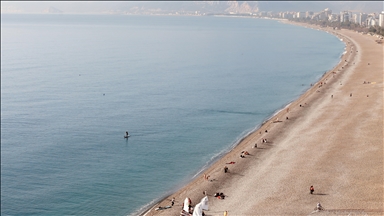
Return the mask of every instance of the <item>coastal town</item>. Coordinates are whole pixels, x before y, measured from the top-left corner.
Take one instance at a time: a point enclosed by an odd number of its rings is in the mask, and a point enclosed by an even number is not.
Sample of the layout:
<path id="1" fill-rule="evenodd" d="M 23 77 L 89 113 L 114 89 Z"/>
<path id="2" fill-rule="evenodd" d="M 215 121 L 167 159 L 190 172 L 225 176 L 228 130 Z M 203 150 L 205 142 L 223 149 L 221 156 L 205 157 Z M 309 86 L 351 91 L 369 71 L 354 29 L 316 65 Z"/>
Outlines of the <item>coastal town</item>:
<path id="1" fill-rule="evenodd" d="M 369 14 L 360 12 L 344 11 L 340 12 L 339 14 L 333 13 L 331 9 L 327 8 L 322 11 L 318 12 L 309 11 L 303 12 L 281 12 L 277 13 L 269 12 L 262 12 L 251 15 L 254 16 L 264 18 L 273 18 L 286 19 L 291 21 L 302 22 L 319 25 L 323 27 L 332 27 L 337 30 L 342 28 L 347 29 L 356 30 L 363 33 L 368 33 L 375 36 L 381 35 L 381 40 L 384 35 L 384 11 L 377 13 L 369 13 Z"/>
<path id="2" fill-rule="evenodd" d="M 336 29 L 350 29 L 374 36 L 378 36 L 379 35 L 384 36 L 384 11 L 372 13 L 366 13 L 355 11 L 342 11 L 339 13 L 334 13 L 331 9 L 327 8 L 319 12 L 309 11 L 287 11 L 283 12 L 263 11 L 252 13 L 242 13 L 236 10 L 223 13 L 201 13 L 200 11 L 190 12 L 172 12 L 167 15 L 180 15 L 213 16 L 217 15 L 226 16 L 237 16 L 258 18 L 279 19 L 284 19 L 292 21 L 301 22 L 318 25 L 325 27 L 332 27 Z M 160 15 L 160 13 L 150 13 L 153 15 Z"/>

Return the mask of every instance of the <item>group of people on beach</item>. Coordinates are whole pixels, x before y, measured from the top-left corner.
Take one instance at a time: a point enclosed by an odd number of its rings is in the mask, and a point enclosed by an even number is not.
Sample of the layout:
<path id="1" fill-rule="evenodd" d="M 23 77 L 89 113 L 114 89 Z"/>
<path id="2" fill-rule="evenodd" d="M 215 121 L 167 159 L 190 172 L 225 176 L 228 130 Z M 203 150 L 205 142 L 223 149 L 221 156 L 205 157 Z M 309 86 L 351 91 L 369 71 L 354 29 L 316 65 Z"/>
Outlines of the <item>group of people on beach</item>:
<path id="1" fill-rule="evenodd" d="M 193 209 L 191 199 L 187 198 L 188 199 L 186 203 L 183 203 L 182 210 L 180 213 L 180 216 L 191 216 L 193 215 L 194 207 Z M 222 193 L 215 193 L 213 196 L 219 199 L 224 199 L 225 195 Z M 320 203 L 320 201 L 316 206 L 315 210 L 320 211 L 320 210 L 324 210 Z M 248 151 L 242 151 L 240 157 L 244 159 L 245 155 L 250 155 Z M 209 181 L 210 175 L 206 174 L 203 175 L 205 181 Z M 229 168 L 225 165 L 223 169 L 224 173 L 228 173 L 229 172 Z M 310 190 L 310 194 L 314 194 L 314 187 L 312 184 L 309 189 Z M 261 143 L 266 143 L 269 141 L 265 138 L 261 138 Z M 175 201 L 175 200 L 174 196 L 171 202 L 171 206 L 173 206 Z M 226 164 L 236 164 L 234 163 L 236 162 L 232 161 L 228 163 Z M 257 148 L 257 143 L 255 143 L 253 147 L 253 148 Z M 206 191 L 202 193 L 206 196 L 207 196 Z M 202 212 L 202 215 L 205 216 L 205 212 Z M 225 210 L 225 214 L 228 214 L 227 210 L 226 212 Z M 267 132 L 267 130 L 264 131 Z"/>
<path id="2" fill-rule="evenodd" d="M 193 209 L 191 200 L 188 197 L 188 203 L 183 203 L 183 209 L 180 213 L 181 216 L 191 216 L 193 213 Z M 215 193 L 213 196 L 219 199 L 224 199 L 225 197 L 226 196 L 222 193 Z M 245 151 L 242 151 L 240 156 L 241 158 L 245 158 L 246 155 L 250 155 L 249 152 L 244 150 Z M 205 181 L 209 181 L 210 175 L 206 174 L 204 174 L 203 177 Z M 229 168 L 226 166 L 225 165 L 223 169 L 224 173 L 228 173 L 229 172 Z M 320 203 L 319 202 L 316 208 L 317 210 L 321 210 L 323 209 Z M 314 188 L 312 184 L 310 187 L 310 194 L 313 194 L 314 192 Z M 262 138 L 261 141 L 261 143 L 266 143 L 268 142 L 267 138 Z M 171 205 L 173 206 L 175 201 L 174 198 L 171 201 Z M 255 143 L 253 147 L 254 148 L 258 148 L 257 143 Z M 234 160 L 230 162 L 226 164 L 235 164 Z M 205 191 L 202 193 L 205 195 L 207 195 Z M 268 133 L 268 130 L 265 130 L 265 133 Z M 289 112 L 289 108 L 287 108 L 287 112 Z M 203 211 L 202 215 L 204 216 L 205 214 Z M 186 208 L 185 205 L 188 205 Z M 229 212 L 225 212 L 226 214 Z"/>
<path id="3" fill-rule="evenodd" d="M 240 156 L 241 158 L 245 158 L 245 155 L 249 155 L 249 152 L 247 151 L 242 151 Z"/>
<path id="4" fill-rule="evenodd" d="M 309 194 L 306 195 L 310 197 L 312 198 L 310 199 L 317 197 L 314 195 L 320 195 L 321 189 L 317 188 L 317 193 L 314 193 L 315 190 L 313 185 L 310 185 L 310 187 L 304 186 L 308 188 L 306 190 L 304 187 L 304 192 L 309 189 Z M 232 170 L 233 168 L 234 172 L 238 171 L 230 165 L 227 164 L 235 164 L 235 162 L 234 161 L 230 161 L 228 160 L 226 164 L 227 166 L 221 166 L 220 173 L 223 174 L 222 172 L 227 173 L 224 175 L 228 175 L 229 170 L 228 165 Z M 257 143 L 252 143 L 250 147 L 253 146 L 252 148 L 257 148 L 259 144 L 259 147 L 264 146 L 264 147 L 268 145 L 264 145 L 262 144 L 267 143 L 267 139 L 259 137 L 261 138 L 257 140 Z M 332 82 L 325 79 L 325 81 L 323 82 L 317 83 L 318 85 L 318 90 L 322 90 L 321 87 L 328 85 L 332 84 Z M 314 210 L 319 211 L 324 210 L 320 202 L 318 202 Z M 337 94 L 333 93 L 329 96 L 329 93 L 327 96 L 328 98 L 331 97 L 333 99 L 335 95 L 335 99 L 336 98 L 339 96 Z M 204 179 L 205 181 L 209 181 L 210 176 L 206 174 L 204 174 Z M 339 72 L 333 71 L 331 75 L 328 77 L 335 77 Z M 298 105 L 301 107 L 306 107 L 307 104 L 303 102 L 299 102 L 302 103 Z M 246 154 L 244 153 L 247 151 L 242 151 L 240 157 L 243 158 L 244 158 Z M 361 82 L 360 80 L 360 83 L 367 84 L 371 84 L 371 82 L 367 81 Z M 347 68 L 348 64 L 347 64 L 342 67 L 339 70 Z M 262 129 L 256 133 L 260 133 L 260 137 L 264 130 Z M 221 197 L 219 192 L 214 195 L 216 197 Z M 292 114 L 293 115 L 289 117 L 293 120 L 295 120 L 295 116 Z M 236 163 L 243 163 L 241 162 L 239 161 L 247 161 L 245 160 L 247 159 L 242 160 L 243 159 L 237 159 L 240 160 Z M 355 91 L 353 97 L 359 96 Z M 238 152 L 236 152 L 234 157 L 238 157 Z M 287 114 L 289 112 L 289 108 L 287 108 L 286 110 Z M 190 215 L 193 213 L 190 211 L 189 210 L 188 215 Z M 348 96 L 347 92 L 344 96 L 344 97 L 348 97 Z M 174 202 L 174 198 L 173 197 L 172 205 L 173 207 Z M 277 122 L 280 120 L 276 118 L 277 119 L 273 122 Z M 192 207 L 193 206 L 189 205 L 189 208 L 192 209 Z M 271 140 L 270 143 L 271 143 L 275 142 L 272 138 L 273 142 Z M 335 81 L 335 86 L 336 84 L 338 85 L 337 81 Z M 349 96 L 352 97 L 352 93 L 351 92 Z M 286 116 L 286 120 L 288 120 L 288 116 Z M 224 216 L 226 216 L 227 212 L 225 212 Z M 265 130 L 265 134 L 266 133 L 269 131 Z M 342 85 L 341 80 L 339 84 Z M 294 109 L 298 106 L 296 104 Z M 348 62 L 346 59 L 344 62 Z M 311 84 L 311 86 L 314 86 L 314 84 Z M 281 116 L 282 119 L 285 117 Z M 250 150 L 253 155 L 254 153 Z M 369 97 L 368 94 L 367 97 Z M 260 141 L 261 143 L 261 144 L 259 143 Z M 205 192 L 204 195 L 206 195 Z M 214 213 L 217 214 L 217 212 Z M 269 137 L 270 138 L 273 136 Z"/>

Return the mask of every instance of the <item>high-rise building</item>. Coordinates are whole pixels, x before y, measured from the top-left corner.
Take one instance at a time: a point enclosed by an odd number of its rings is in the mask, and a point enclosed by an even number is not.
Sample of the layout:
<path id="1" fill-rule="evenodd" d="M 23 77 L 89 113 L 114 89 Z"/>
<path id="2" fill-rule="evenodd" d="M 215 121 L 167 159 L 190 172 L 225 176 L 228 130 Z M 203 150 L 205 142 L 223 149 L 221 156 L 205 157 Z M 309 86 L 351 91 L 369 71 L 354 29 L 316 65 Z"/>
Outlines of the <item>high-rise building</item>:
<path id="1" fill-rule="evenodd" d="M 328 20 L 331 22 L 335 22 L 339 21 L 339 16 L 336 14 L 332 14 L 328 16 Z"/>
<path id="2" fill-rule="evenodd" d="M 359 24 L 361 24 L 361 13 L 355 13 L 357 14 L 353 14 L 353 22 Z"/>
<path id="3" fill-rule="evenodd" d="M 340 12 L 340 22 L 348 22 L 350 19 L 349 15 L 351 15 L 347 12 L 349 11 L 342 11 L 344 12 Z"/>
<path id="4" fill-rule="evenodd" d="M 366 19 L 366 25 L 367 27 L 372 26 L 378 25 L 377 24 L 377 23 L 374 17 L 370 16 Z"/>
<path id="5" fill-rule="evenodd" d="M 296 17 L 297 18 L 305 18 L 306 17 L 306 13 L 304 12 L 297 12 Z"/>
<path id="6" fill-rule="evenodd" d="M 361 21 L 360 19 L 360 24 L 366 26 L 366 21 L 368 17 L 368 15 L 364 13 L 360 13 L 361 17 L 360 15 Z"/>
<path id="7" fill-rule="evenodd" d="M 382 11 L 379 15 L 379 26 L 383 28 L 384 28 L 384 11 Z"/>
<path id="8" fill-rule="evenodd" d="M 331 15 L 332 14 L 332 10 L 331 10 L 328 8 L 327 7 L 324 11 L 327 16 Z"/>
<path id="9" fill-rule="evenodd" d="M 320 14 L 319 12 L 319 20 L 328 20 L 328 16 L 325 12 L 321 12 Z"/>
<path id="10" fill-rule="evenodd" d="M 309 16 L 309 18 L 313 16 L 314 14 L 315 13 L 311 11 L 307 11 L 305 16 L 308 18 Z"/>

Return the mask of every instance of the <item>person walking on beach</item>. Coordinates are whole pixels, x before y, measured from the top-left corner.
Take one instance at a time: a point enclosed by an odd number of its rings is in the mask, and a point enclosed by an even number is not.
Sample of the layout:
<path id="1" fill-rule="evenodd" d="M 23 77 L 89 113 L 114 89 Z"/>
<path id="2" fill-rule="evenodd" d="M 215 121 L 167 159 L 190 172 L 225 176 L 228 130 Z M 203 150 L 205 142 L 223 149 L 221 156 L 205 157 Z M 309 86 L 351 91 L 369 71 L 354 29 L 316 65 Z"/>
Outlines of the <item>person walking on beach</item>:
<path id="1" fill-rule="evenodd" d="M 171 206 L 173 206 L 175 201 L 175 197 L 173 197 L 171 201 Z"/>
<path id="2" fill-rule="evenodd" d="M 314 188 L 312 184 L 310 187 L 310 194 L 313 194 L 314 190 Z"/>

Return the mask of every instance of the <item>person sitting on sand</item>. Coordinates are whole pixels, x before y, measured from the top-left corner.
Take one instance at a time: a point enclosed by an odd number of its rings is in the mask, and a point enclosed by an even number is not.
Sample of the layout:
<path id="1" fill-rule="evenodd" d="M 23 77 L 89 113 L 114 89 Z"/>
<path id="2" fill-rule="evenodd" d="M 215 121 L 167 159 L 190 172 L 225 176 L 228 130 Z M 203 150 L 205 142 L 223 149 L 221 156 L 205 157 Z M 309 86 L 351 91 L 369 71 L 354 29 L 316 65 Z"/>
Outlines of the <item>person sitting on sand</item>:
<path id="1" fill-rule="evenodd" d="M 323 208 L 321 204 L 319 203 L 321 202 L 317 203 L 317 205 L 316 209 L 319 210 L 323 210 Z"/>
<path id="2" fill-rule="evenodd" d="M 192 214 L 188 212 L 187 212 L 184 210 L 183 209 L 180 213 L 180 216 L 192 216 Z"/>
<path id="3" fill-rule="evenodd" d="M 208 181 L 210 176 L 205 174 L 204 175 L 204 179 Z"/>
<path id="4" fill-rule="evenodd" d="M 222 193 L 216 193 L 215 192 L 214 197 L 217 197 L 219 199 L 224 199 L 225 197 L 226 196 Z"/>
<path id="5" fill-rule="evenodd" d="M 224 168 L 224 173 L 227 173 L 228 171 L 228 167 L 226 165 Z"/>

